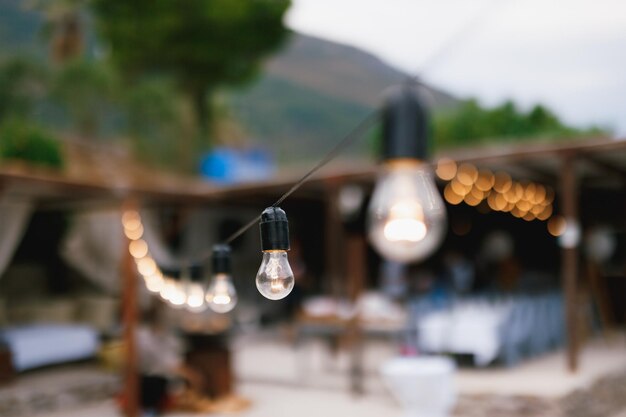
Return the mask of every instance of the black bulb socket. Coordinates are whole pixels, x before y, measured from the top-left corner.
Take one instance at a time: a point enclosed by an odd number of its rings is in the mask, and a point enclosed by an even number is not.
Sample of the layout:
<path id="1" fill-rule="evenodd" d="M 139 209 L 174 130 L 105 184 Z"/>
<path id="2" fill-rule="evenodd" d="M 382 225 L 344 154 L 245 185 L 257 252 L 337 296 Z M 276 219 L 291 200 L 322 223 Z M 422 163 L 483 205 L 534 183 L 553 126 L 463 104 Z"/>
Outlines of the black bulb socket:
<path id="1" fill-rule="evenodd" d="M 282 250 L 286 251 L 290 249 L 288 220 L 285 211 L 278 207 L 268 207 L 262 212 L 259 225 L 260 227 L 260 231 L 262 251 Z"/>
<path id="2" fill-rule="evenodd" d="M 406 159 L 424 160 L 428 158 L 429 148 L 429 114 L 424 89 L 415 81 L 409 81 L 400 85 L 392 87 L 386 92 L 382 113 L 383 136 L 382 155 L 383 160 Z"/>
<path id="3" fill-rule="evenodd" d="M 223 244 L 213 245 L 212 252 L 212 268 L 213 274 L 224 273 L 231 273 L 231 249 L 229 245 Z"/>

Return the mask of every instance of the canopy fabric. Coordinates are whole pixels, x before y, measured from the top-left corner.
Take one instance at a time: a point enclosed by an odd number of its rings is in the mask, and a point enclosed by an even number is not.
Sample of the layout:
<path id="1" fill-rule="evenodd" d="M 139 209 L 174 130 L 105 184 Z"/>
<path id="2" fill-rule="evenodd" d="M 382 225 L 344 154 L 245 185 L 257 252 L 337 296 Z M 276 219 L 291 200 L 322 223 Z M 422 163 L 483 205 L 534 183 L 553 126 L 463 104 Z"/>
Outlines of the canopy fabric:
<path id="1" fill-rule="evenodd" d="M 118 210 L 98 210 L 96 211 L 87 211 L 76 214 L 73 219 L 72 225 L 61 245 L 60 252 L 63 259 L 78 271 L 93 284 L 109 294 L 119 294 L 121 290 L 120 267 L 127 242 L 124 236 L 121 220 L 122 213 Z M 170 252 L 159 234 L 158 221 L 152 212 L 146 211 L 141 213 L 144 229 L 143 239 L 148 243 L 151 255 L 160 266 L 169 266 L 177 264 L 177 259 Z"/>
<path id="2" fill-rule="evenodd" d="M 32 201 L 28 199 L 5 196 L 0 199 L 0 277 L 2 277 L 12 258 L 28 226 L 33 210 L 33 205 Z"/>

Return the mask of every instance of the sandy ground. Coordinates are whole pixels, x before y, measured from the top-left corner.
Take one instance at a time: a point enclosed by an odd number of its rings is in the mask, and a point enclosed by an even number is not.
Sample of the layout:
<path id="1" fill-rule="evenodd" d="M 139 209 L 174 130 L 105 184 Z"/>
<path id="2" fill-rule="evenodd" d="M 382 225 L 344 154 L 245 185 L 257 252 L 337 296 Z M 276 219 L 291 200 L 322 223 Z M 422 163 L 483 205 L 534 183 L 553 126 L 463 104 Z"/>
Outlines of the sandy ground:
<path id="1" fill-rule="evenodd" d="M 394 350 L 388 343 L 375 343 L 368 345 L 365 351 L 366 374 L 365 385 L 366 394 L 359 397 L 352 395 L 349 390 L 350 382 L 347 374 L 350 358 L 347 353 L 331 354 L 322 343 L 310 342 L 295 350 L 275 336 L 237 340 L 234 347 L 235 370 L 240 381 L 237 387 L 237 392 L 252 401 L 251 409 L 235 415 L 243 417 L 308 417 L 357 416 L 361 417 L 402 416 L 402 411 L 385 388 L 377 372 L 378 367 L 387 359 L 394 356 Z M 589 388 L 600 376 L 626 370 L 626 338 L 620 337 L 609 343 L 600 341 L 588 345 L 582 355 L 580 372 L 573 375 L 565 370 L 563 353 L 559 352 L 528 361 L 512 369 L 491 368 L 487 369 L 462 368 L 457 372 L 456 381 L 458 391 L 463 399 L 460 408 L 455 415 L 474 415 L 461 409 L 475 408 L 472 398 L 488 395 L 501 401 L 508 396 L 540 398 L 542 402 L 553 401 L 577 390 Z M 113 401 L 108 400 L 85 407 L 37 415 L 43 417 L 113 417 L 119 414 Z M 626 404 L 624 409 L 603 417 L 626 417 Z M 190 414 L 168 414 L 174 417 L 179 417 Z M 505 412 L 500 416 L 519 415 Z"/>

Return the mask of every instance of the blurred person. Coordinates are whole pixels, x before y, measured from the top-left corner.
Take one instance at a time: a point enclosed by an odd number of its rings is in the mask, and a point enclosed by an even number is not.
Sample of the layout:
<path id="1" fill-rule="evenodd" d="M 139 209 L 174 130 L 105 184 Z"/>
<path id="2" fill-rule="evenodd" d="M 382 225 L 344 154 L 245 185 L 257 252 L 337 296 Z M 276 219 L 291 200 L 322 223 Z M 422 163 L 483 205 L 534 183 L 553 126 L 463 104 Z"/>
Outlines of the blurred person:
<path id="1" fill-rule="evenodd" d="M 461 253 L 456 251 L 450 251 L 444 256 L 443 263 L 452 287 L 456 293 L 463 294 L 468 293 L 473 289 L 475 276 L 474 264 Z"/>
<path id="2" fill-rule="evenodd" d="M 202 376 L 184 364 L 183 357 L 183 344 L 168 328 L 166 324 L 166 310 L 164 304 L 157 300 L 146 312 L 144 316 L 144 324 L 137 329 L 136 338 L 139 360 L 140 384 L 140 403 L 144 417 L 159 415 L 163 410 L 167 398 L 169 381 L 178 378 L 184 379 L 193 390 L 200 391 L 203 385 Z"/>
<path id="3" fill-rule="evenodd" d="M 285 299 L 290 317 L 293 318 L 301 311 L 303 302 L 306 297 L 310 295 L 310 283 L 311 281 L 308 275 L 308 271 L 302 255 L 302 244 L 298 238 L 292 238 L 291 247 L 289 255 L 289 260 L 295 280 L 293 289 L 289 296 Z"/>
<path id="4" fill-rule="evenodd" d="M 381 285 L 383 293 L 395 300 L 399 300 L 405 298 L 407 295 L 408 286 L 407 281 L 407 270 L 408 268 L 406 264 L 393 261 L 384 260 L 381 264 L 380 270 L 380 275 L 382 279 Z"/>

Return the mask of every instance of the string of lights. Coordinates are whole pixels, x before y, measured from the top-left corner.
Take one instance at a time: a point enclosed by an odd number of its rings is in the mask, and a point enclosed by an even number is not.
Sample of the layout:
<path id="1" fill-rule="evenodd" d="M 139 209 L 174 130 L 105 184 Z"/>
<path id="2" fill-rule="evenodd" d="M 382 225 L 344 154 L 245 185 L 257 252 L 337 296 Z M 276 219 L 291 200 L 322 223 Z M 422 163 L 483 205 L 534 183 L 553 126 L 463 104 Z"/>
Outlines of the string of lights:
<path id="1" fill-rule="evenodd" d="M 256 277 L 256 284 L 259 292 L 269 299 L 276 300 L 286 297 L 292 291 L 295 280 L 286 256 L 289 246 L 288 222 L 285 211 L 277 207 L 303 185 L 317 172 L 334 159 L 345 149 L 366 133 L 379 119 L 379 111 L 374 111 L 369 114 L 347 134 L 318 162 L 260 215 L 254 218 L 225 239 L 223 243 L 215 245 L 209 251 L 193 261 L 186 259 L 178 264 L 178 274 L 165 271 L 160 268 L 150 253 L 148 245 L 142 238 L 145 230 L 139 212 L 135 210 L 128 210 L 123 213 L 122 222 L 125 234 L 129 241 L 129 251 L 135 262 L 148 291 L 158 294 L 174 308 L 185 308 L 189 311 L 197 313 L 205 311 L 208 306 L 217 313 L 226 313 L 232 310 L 237 302 L 237 294 L 231 279 L 230 244 L 260 221 L 263 261 Z M 212 259 L 212 270 L 213 278 L 205 291 L 197 279 L 193 279 L 190 272 L 191 266 L 203 263 L 210 255 Z"/>
<path id="2" fill-rule="evenodd" d="M 135 261 L 149 291 L 157 293 L 175 307 L 183 307 L 192 312 L 202 312 L 208 307 L 219 313 L 230 312 L 235 306 L 238 298 L 231 277 L 230 244 L 259 222 L 263 259 L 256 277 L 257 290 L 266 298 L 276 300 L 286 297 L 292 291 L 295 280 L 286 254 L 290 247 L 287 214 L 278 206 L 382 118 L 383 165 L 368 208 L 367 226 L 369 239 L 373 246 L 384 258 L 407 263 L 419 261 L 435 251 L 443 239 L 447 224 L 445 204 L 436 186 L 428 158 L 430 129 L 428 113 L 423 96 L 425 88 L 415 77 L 409 77 L 403 84 L 391 89 L 381 111 L 371 112 L 333 147 L 329 152 L 270 206 L 196 261 L 198 263 L 211 256 L 213 277 L 205 292 L 203 280 L 193 276 L 189 259 L 174 272 L 167 273 L 159 267 L 150 254 L 148 245 L 142 238 L 144 229 L 139 213 L 134 210 L 125 211 L 121 219 L 129 242 L 129 250 Z M 450 50 L 470 27 L 476 27 L 478 16 L 456 33 L 424 63 L 425 68 Z M 474 195 L 474 188 L 481 192 L 481 200 L 491 195 L 478 185 L 478 176 L 469 184 L 463 184 L 463 200 Z M 499 208 L 499 195 L 495 194 L 489 201 Z M 516 208 L 521 210 L 523 204 L 516 204 Z M 445 190 L 452 190 L 451 182 Z M 534 214 L 529 203 L 528 211 Z M 517 191 L 519 183 L 512 188 Z M 491 182 L 490 189 L 496 186 Z"/>

